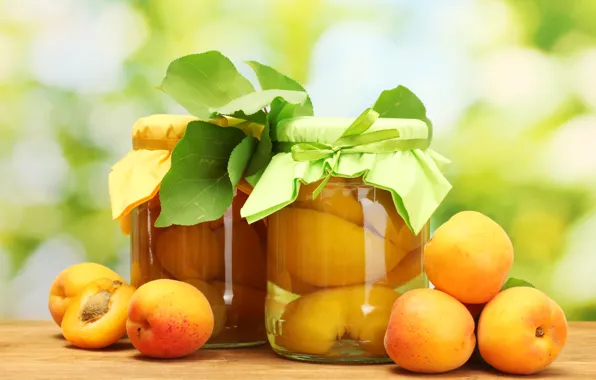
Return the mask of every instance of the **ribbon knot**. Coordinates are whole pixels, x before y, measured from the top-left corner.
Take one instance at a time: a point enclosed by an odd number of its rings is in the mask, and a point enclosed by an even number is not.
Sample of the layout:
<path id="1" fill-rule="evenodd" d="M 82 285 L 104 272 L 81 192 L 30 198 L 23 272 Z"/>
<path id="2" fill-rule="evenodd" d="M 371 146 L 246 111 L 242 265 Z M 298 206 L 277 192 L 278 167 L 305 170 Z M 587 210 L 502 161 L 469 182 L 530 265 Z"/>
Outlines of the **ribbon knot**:
<path id="1" fill-rule="evenodd" d="M 332 158 L 331 165 L 324 165 L 325 178 L 313 193 L 313 199 L 317 197 L 326 185 L 333 173 L 337 168 L 341 154 L 346 153 L 389 153 L 401 150 L 426 149 L 429 145 L 429 139 L 395 140 L 400 137 L 400 132 L 396 129 L 390 129 L 365 133 L 381 115 L 373 109 L 369 107 L 353 122 L 333 144 L 314 142 L 297 143 L 292 145 L 290 151 L 294 161 L 315 161 Z"/>

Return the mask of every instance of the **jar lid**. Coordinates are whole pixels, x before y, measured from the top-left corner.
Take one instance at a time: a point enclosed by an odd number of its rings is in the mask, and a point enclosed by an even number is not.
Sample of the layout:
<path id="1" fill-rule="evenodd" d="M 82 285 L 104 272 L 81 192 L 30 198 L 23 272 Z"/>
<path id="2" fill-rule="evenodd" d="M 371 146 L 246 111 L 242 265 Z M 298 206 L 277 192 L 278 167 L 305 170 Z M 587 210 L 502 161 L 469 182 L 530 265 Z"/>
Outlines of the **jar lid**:
<path id="1" fill-rule="evenodd" d="M 172 150 L 180 139 L 184 136 L 187 126 L 190 122 L 200 120 L 192 115 L 160 114 L 154 114 L 138 119 L 134 124 L 132 130 L 132 135 L 133 149 L 137 150 L 141 149 L 154 150 Z M 228 126 L 228 120 L 222 117 L 210 121 L 210 123 L 222 126 Z"/>
<path id="2" fill-rule="evenodd" d="M 396 209 L 413 234 L 417 235 L 452 187 L 441 171 L 450 161 L 429 148 L 431 136 L 431 126 L 419 119 L 397 118 L 382 118 L 380 113 L 370 107 L 356 119 L 307 117 L 288 118 L 280 121 L 272 136 L 275 155 L 265 170 L 241 211 L 241 216 L 246 218 L 249 223 L 262 219 L 294 202 L 297 198 L 301 184 L 311 184 L 323 180 L 313 193 L 314 198 L 331 177 L 362 178 L 363 183 L 391 192 Z"/>
<path id="3" fill-rule="evenodd" d="M 154 114 L 137 119 L 132 128 L 132 137 L 133 149 L 129 152 L 112 167 L 109 176 L 109 191 L 113 219 L 119 221 L 122 231 L 126 234 L 130 233 L 129 214 L 134 208 L 156 196 L 160 189 L 163 179 L 171 168 L 172 154 L 174 148 L 181 140 L 185 136 L 189 123 L 201 120 L 195 116 L 170 114 Z M 222 127 L 236 127 L 244 132 L 248 136 L 259 137 L 264 128 L 256 123 L 244 122 L 237 118 L 220 116 L 208 121 L 208 123 Z M 253 189 L 244 181 L 240 181 L 236 187 L 247 194 Z"/>
<path id="4" fill-rule="evenodd" d="M 340 117 L 331 117 L 302 116 L 285 119 L 280 121 L 274 130 L 272 138 L 275 141 L 291 143 L 319 143 L 328 145 L 332 145 L 341 138 L 342 134 L 347 130 L 354 121 L 354 118 Z M 395 136 L 390 136 L 386 140 L 416 141 L 421 143 L 416 145 L 397 147 L 392 150 L 402 150 L 419 148 L 424 149 L 429 146 L 430 127 L 423 121 L 415 119 L 377 118 L 365 132 L 396 131 Z"/>

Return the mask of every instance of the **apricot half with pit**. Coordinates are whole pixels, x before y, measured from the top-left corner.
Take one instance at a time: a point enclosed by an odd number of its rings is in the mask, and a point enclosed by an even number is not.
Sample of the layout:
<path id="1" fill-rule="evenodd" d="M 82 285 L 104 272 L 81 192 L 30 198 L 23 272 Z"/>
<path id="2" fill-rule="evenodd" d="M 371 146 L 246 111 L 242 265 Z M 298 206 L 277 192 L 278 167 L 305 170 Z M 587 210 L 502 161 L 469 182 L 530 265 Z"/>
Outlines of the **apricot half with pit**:
<path id="1" fill-rule="evenodd" d="M 125 336 L 129 300 L 134 292 L 135 288 L 120 281 L 105 278 L 90 282 L 72 302 L 65 314 L 62 323 L 62 333 L 65 339 L 77 347 L 91 349 L 97 349 L 109 346 Z"/>
<path id="2" fill-rule="evenodd" d="M 48 306 L 52 317 L 58 326 L 61 326 L 64 315 L 72 300 L 91 282 L 98 279 L 106 278 L 124 283 L 124 279 L 112 270 L 102 265 L 90 262 L 85 262 L 70 266 L 57 275 L 51 286 L 49 296 Z"/>

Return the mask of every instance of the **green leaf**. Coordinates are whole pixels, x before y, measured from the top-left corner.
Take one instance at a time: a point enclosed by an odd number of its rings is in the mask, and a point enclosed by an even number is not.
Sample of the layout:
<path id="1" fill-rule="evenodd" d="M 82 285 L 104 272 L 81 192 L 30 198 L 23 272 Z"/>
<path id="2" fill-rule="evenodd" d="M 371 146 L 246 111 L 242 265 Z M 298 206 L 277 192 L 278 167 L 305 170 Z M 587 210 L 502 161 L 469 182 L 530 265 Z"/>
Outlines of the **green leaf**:
<path id="1" fill-rule="evenodd" d="M 271 89 L 255 92 L 254 92 L 241 96 L 220 107 L 213 109 L 213 111 L 225 115 L 229 115 L 239 111 L 246 115 L 251 115 L 256 113 L 272 103 L 276 98 L 280 97 L 285 101 L 292 104 L 300 104 L 305 102 L 307 98 L 306 92 L 289 90 Z"/>
<path id="2" fill-rule="evenodd" d="M 509 278 L 505 283 L 501 289 L 501 291 L 514 287 L 534 287 L 532 284 L 524 280 L 516 278 Z"/>
<path id="3" fill-rule="evenodd" d="M 233 188 L 235 188 L 241 179 L 248 164 L 258 144 L 258 140 L 254 137 L 250 136 L 246 136 L 233 150 L 229 158 L 228 165 L 228 173 Z"/>
<path id="4" fill-rule="evenodd" d="M 255 152 L 250 161 L 246 170 L 245 179 L 250 185 L 254 187 L 260 178 L 271 158 L 272 152 L 272 143 L 270 135 L 270 123 L 267 121 L 261 135 L 261 137 Z"/>
<path id="5" fill-rule="evenodd" d="M 292 104 L 279 97 L 274 99 L 271 105 L 270 110 L 267 116 L 267 120 L 256 151 L 246 171 L 245 179 L 253 186 L 256 185 L 265 168 L 271 159 L 272 152 L 271 129 L 275 127 L 279 121 L 285 118 L 300 116 L 310 116 L 314 115 L 311 99 L 307 96 L 306 100 L 301 104 Z M 248 61 L 247 64 L 254 70 L 262 90 L 283 90 L 298 91 L 306 93 L 305 88 L 296 81 L 272 68 L 255 61 Z"/>
<path id="6" fill-rule="evenodd" d="M 202 53 L 188 55 L 177 59 L 170 63 L 166 75 L 161 84 L 161 88 L 192 114 L 200 118 L 209 118 L 213 110 L 229 103 L 239 97 L 254 92 L 254 88 L 248 79 L 241 75 L 231 61 L 219 52 L 215 51 L 210 51 Z"/>
<path id="7" fill-rule="evenodd" d="M 373 109 L 379 113 L 381 118 L 398 118 L 415 119 L 423 121 L 429 126 L 429 139 L 432 140 L 433 132 L 432 122 L 426 117 L 426 109 L 423 103 L 414 93 L 404 86 L 401 85 L 393 89 L 383 91 L 374 104 Z"/>
<path id="8" fill-rule="evenodd" d="M 229 116 L 240 119 L 245 120 L 264 125 L 266 121 L 267 115 L 263 110 L 261 110 L 257 112 L 250 115 L 245 114 L 244 112 L 240 111 L 235 112 Z"/>
<path id="9" fill-rule="evenodd" d="M 303 86 L 293 79 L 285 75 L 270 67 L 255 61 L 247 61 L 246 63 L 254 70 L 260 85 L 263 90 L 268 90 L 273 89 L 299 91 L 307 93 Z M 278 99 L 272 102 L 269 118 L 274 127 L 278 121 L 284 118 L 300 116 L 313 116 L 314 114 L 312 103 L 309 96 L 302 104 L 289 104 L 289 102 Z"/>
<path id="10" fill-rule="evenodd" d="M 228 161 L 233 150 L 246 137 L 239 128 L 224 128 L 208 123 L 200 121 L 192 121 L 187 127 L 185 134 L 173 150 L 171 158 L 171 168 L 164 177 L 160 188 L 161 212 L 155 224 L 156 227 L 166 227 L 174 224 L 179 225 L 192 225 L 202 222 L 216 220 L 222 216 L 232 203 L 234 185 L 233 187 L 228 171 Z"/>

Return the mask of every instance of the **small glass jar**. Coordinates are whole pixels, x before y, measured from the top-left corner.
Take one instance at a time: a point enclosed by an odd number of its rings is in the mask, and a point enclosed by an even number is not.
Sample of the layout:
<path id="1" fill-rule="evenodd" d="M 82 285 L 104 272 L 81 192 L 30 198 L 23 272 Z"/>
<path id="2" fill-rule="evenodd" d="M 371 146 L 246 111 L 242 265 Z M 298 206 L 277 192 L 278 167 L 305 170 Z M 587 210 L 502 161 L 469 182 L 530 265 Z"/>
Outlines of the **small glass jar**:
<path id="1" fill-rule="evenodd" d="M 360 178 L 350 179 L 333 177 L 313 201 L 312 194 L 319 182 L 301 187 L 296 201 L 269 216 L 267 249 L 268 261 L 268 294 L 266 302 L 266 315 L 268 339 L 274 351 L 283 356 L 300 360 L 327 362 L 357 362 L 374 363 L 391 362 L 384 349 L 384 337 L 392 305 L 399 295 L 410 289 L 429 286 L 422 265 L 423 247 L 429 236 L 428 222 L 415 237 L 399 215 L 389 192 L 366 184 Z"/>
<path id="2" fill-rule="evenodd" d="M 131 254 L 131 284 L 137 287 L 154 280 L 166 278 L 186 282 L 198 288 L 208 299 L 214 315 L 214 331 L 204 347 L 208 348 L 249 346 L 267 343 L 264 319 L 264 309 L 266 294 L 266 232 L 264 220 L 249 225 L 240 215 L 240 210 L 246 201 L 252 188 L 245 182 L 241 182 L 235 190 L 231 204 L 220 219 L 189 226 L 173 225 L 162 228 L 154 227 L 161 210 L 159 191 L 161 182 L 170 167 L 171 153 L 185 133 L 187 125 L 196 118 L 184 115 L 163 115 L 159 114 L 138 119 L 133 128 L 133 150 L 115 165 L 110 175 L 110 190 L 114 217 L 118 219 L 124 233 L 130 234 Z M 215 125 L 226 120 L 214 120 Z"/>
<path id="3" fill-rule="evenodd" d="M 265 253 L 266 231 L 262 221 L 251 225 L 239 217 L 239 211 L 248 196 L 237 189 L 232 205 L 220 220 L 189 226 L 174 226 L 159 228 L 153 226 L 160 212 L 160 204 L 158 196 L 134 208 L 131 217 L 131 282 L 133 286 L 138 287 L 150 281 L 165 278 L 174 279 L 186 282 L 198 288 L 208 299 L 213 311 L 215 322 L 214 331 L 205 348 L 252 346 L 265 343 L 264 306 L 266 291 L 266 260 Z"/>

